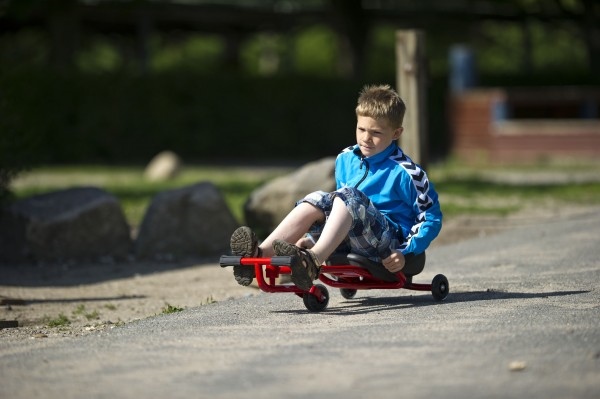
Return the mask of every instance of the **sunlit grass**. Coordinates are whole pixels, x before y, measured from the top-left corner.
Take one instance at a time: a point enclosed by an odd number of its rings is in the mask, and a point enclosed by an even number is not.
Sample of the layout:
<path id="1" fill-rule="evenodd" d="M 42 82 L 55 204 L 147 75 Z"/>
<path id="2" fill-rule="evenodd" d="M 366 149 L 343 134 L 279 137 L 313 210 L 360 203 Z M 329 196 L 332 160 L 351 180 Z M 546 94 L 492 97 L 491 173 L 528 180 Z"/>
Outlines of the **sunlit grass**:
<path id="1" fill-rule="evenodd" d="M 144 178 L 142 167 L 134 167 L 85 165 L 87 166 L 57 166 L 40 168 L 21 174 L 13 183 L 11 187 L 17 198 L 24 198 L 34 195 L 71 187 L 93 186 L 102 188 L 116 197 L 121 204 L 127 220 L 133 226 L 138 226 L 141 222 L 145 212 L 155 195 L 163 191 L 179 188 L 203 182 L 211 182 L 218 188 L 237 221 L 243 223 L 243 206 L 252 191 L 270 179 L 290 172 L 291 168 L 279 167 L 226 167 L 188 166 L 174 179 L 164 182 L 152 182 Z"/>
<path id="2" fill-rule="evenodd" d="M 547 205 L 600 205 L 600 163 L 596 162 L 563 163 L 557 162 L 534 165 L 490 166 L 467 167 L 456 162 L 449 162 L 431 166 L 428 173 L 440 196 L 440 200 L 445 216 L 469 214 L 505 216 L 528 207 L 543 207 Z"/>
<path id="3" fill-rule="evenodd" d="M 122 205 L 127 221 L 133 226 L 139 226 L 153 197 L 160 192 L 203 182 L 211 182 L 219 189 L 233 215 L 240 224 L 244 223 L 243 207 L 252 191 L 271 179 L 292 172 L 291 167 L 234 166 L 186 166 L 176 178 L 167 182 L 152 182 L 145 179 L 143 167 L 129 166 L 117 166 L 88 165 L 84 166 L 56 166 L 40 168 L 21 174 L 10 187 L 18 199 L 55 190 L 78 186 L 93 186 L 102 188 L 116 196 Z M 428 170 L 430 178 L 439 194 L 445 217 L 467 214 L 505 216 L 529 206 L 563 203 L 567 206 L 572 204 L 585 205 L 600 204 L 600 179 L 593 179 L 580 183 L 540 183 L 535 178 L 530 182 L 516 184 L 499 179 L 490 179 L 489 173 L 498 174 L 506 173 L 535 175 L 541 173 L 546 175 L 565 170 L 564 164 L 503 168 L 485 167 L 469 168 L 454 161 L 430 166 Z M 568 166 L 576 174 L 584 173 L 600 175 L 598 164 Z"/>

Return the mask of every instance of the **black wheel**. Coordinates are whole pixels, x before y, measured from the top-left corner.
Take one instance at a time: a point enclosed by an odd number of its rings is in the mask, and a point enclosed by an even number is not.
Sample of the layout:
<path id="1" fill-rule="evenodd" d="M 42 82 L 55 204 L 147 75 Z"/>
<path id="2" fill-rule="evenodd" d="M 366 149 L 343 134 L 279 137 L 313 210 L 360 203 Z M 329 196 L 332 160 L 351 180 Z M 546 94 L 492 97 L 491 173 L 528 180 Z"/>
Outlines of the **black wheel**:
<path id="1" fill-rule="evenodd" d="M 438 274 L 433 278 L 431 291 L 434 298 L 439 301 L 444 300 L 447 296 L 449 292 L 449 285 L 448 280 L 443 274 Z"/>
<path id="2" fill-rule="evenodd" d="M 319 312 L 324 310 L 328 306 L 329 298 L 329 293 L 326 287 L 320 283 L 316 285 L 320 291 L 323 297 L 324 297 L 322 301 L 319 300 L 316 295 L 310 294 L 312 293 L 307 292 L 303 294 L 303 301 L 307 309 L 312 312 Z"/>
<path id="3" fill-rule="evenodd" d="M 340 292 L 342 296 L 346 299 L 350 299 L 354 298 L 357 292 L 357 289 L 344 288 L 340 288 Z"/>

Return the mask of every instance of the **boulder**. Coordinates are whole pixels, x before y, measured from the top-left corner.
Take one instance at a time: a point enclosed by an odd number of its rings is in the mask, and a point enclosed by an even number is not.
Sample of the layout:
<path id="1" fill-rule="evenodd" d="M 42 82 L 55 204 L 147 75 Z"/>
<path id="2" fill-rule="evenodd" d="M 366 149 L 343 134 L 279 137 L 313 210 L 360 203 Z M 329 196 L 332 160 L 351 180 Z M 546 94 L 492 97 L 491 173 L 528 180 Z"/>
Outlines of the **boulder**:
<path id="1" fill-rule="evenodd" d="M 229 242 L 231 234 L 238 225 L 219 190 L 212 183 L 204 182 L 178 189 L 161 192 L 154 197 L 143 219 L 135 245 L 135 253 L 138 258 L 152 259 L 173 260 L 218 255 L 224 254 L 229 251 Z"/>
<path id="2" fill-rule="evenodd" d="M 115 258 L 126 258 L 129 254 L 132 245 L 130 230 L 119 203 L 115 197 L 96 187 L 80 187 L 34 196 L 14 203 L 2 209 L 0 213 L 0 261 L 15 263 L 54 261 L 91 260 L 110 257 Z"/>
<path id="3" fill-rule="evenodd" d="M 321 190 L 326 191 L 333 191 L 335 188 L 334 171 L 335 157 L 328 157 L 307 164 L 290 174 L 273 179 L 252 192 L 244 208 L 246 223 L 251 226 L 262 236 L 273 230 L 295 205 L 297 201 L 313 191 Z"/>
<path id="4" fill-rule="evenodd" d="M 181 167 L 181 162 L 179 157 L 174 152 L 168 151 L 163 151 L 156 155 L 147 166 L 144 173 L 145 178 L 150 181 L 163 181 L 172 179 L 178 175 Z"/>

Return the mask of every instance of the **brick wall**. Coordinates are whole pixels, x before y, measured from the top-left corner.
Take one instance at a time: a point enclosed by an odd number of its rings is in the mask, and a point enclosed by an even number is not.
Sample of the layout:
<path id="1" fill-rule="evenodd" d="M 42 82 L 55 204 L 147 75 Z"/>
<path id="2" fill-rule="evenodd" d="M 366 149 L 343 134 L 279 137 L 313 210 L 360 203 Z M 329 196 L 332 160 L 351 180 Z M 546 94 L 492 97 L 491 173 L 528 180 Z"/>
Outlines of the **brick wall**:
<path id="1" fill-rule="evenodd" d="M 531 90 L 513 92 L 501 89 L 477 89 L 450 97 L 450 125 L 452 133 L 452 153 L 465 161 L 518 162 L 528 163 L 547 158 L 576 158 L 585 157 L 596 158 L 600 157 L 600 119 L 594 118 L 581 119 L 576 113 L 581 108 L 590 116 L 594 116 L 596 104 L 600 104 L 600 92 L 592 90 L 578 90 L 571 89 L 567 92 L 560 90 Z M 512 107 L 516 108 L 516 103 L 519 107 L 520 114 L 511 120 Z M 527 108 L 536 109 L 535 119 L 527 117 Z M 551 111 L 547 118 L 539 118 L 544 115 L 545 110 Z M 561 108 L 561 100 L 566 105 Z"/>

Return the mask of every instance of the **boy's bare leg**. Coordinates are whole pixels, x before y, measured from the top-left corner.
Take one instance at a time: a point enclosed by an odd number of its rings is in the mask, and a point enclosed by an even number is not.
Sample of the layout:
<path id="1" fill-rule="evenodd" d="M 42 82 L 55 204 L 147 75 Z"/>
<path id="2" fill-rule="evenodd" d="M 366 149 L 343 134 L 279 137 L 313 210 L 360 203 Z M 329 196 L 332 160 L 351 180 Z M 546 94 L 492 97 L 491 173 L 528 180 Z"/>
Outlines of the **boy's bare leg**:
<path id="1" fill-rule="evenodd" d="M 334 200 L 331 213 L 318 240 L 311 250 L 321 263 L 327 259 L 345 239 L 349 232 L 352 224 L 352 218 L 344 203 L 340 198 L 336 197 Z"/>
<path id="2" fill-rule="evenodd" d="M 304 236 L 314 222 L 323 222 L 324 216 L 320 210 L 307 203 L 301 203 L 287 216 L 268 238 L 263 241 L 260 246 L 263 252 L 263 255 L 268 257 L 273 256 L 273 252 L 272 245 L 274 240 L 279 239 L 294 244 Z M 322 231 L 316 244 L 310 248 L 313 253 L 321 263 L 328 258 L 343 241 L 347 236 L 352 224 L 352 219 L 343 201 L 339 198 L 335 198 L 333 204 L 331 213 Z"/>
<path id="3" fill-rule="evenodd" d="M 308 291 L 312 286 L 312 282 L 318 277 L 320 266 L 324 260 L 328 258 L 345 238 L 349 232 L 352 222 L 351 216 L 342 200 L 336 197 L 333 204 L 332 210 L 321 234 L 316 244 L 310 249 L 301 249 L 292 243 L 302 245 L 305 240 L 299 241 L 302 236 L 312 223 L 308 224 L 303 230 L 296 230 L 294 235 L 288 235 L 287 240 L 280 239 L 273 234 L 273 243 L 274 251 L 280 255 L 297 256 L 290 266 L 292 270 L 291 278 L 293 283 L 300 288 Z"/>
<path id="4" fill-rule="evenodd" d="M 323 212 L 309 203 L 301 203 L 294 208 L 283 220 L 276 228 L 260 245 L 262 252 L 262 256 L 269 257 L 275 255 L 272 246 L 274 240 L 279 239 L 292 243 L 296 243 L 300 238 L 304 236 L 315 222 L 323 222 L 325 219 Z"/>

